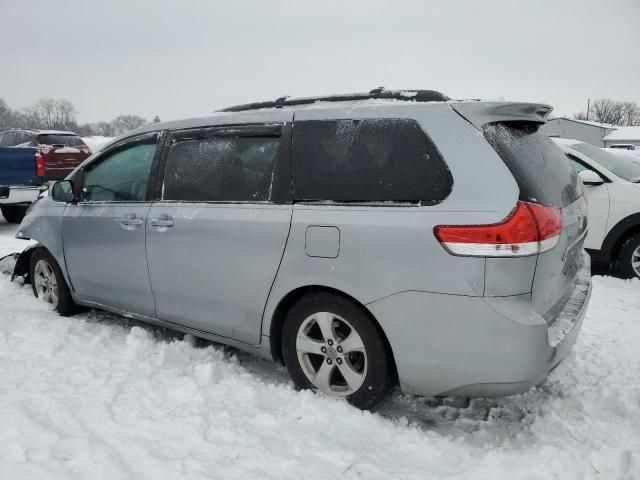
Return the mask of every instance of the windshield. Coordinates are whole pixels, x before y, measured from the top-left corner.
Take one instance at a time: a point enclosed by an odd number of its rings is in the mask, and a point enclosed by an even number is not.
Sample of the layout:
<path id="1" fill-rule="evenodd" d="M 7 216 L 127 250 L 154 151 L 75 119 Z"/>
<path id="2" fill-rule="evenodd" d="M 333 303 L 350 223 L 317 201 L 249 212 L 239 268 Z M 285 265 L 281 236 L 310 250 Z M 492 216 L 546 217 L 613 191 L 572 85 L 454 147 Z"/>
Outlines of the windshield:
<path id="1" fill-rule="evenodd" d="M 609 170 L 617 176 L 626 180 L 636 182 L 640 182 L 640 163 L 628 160 L 615 154 L 604 151 L 599 148 L 586 143 L 576 143 L 568 146 L 584 154 L 600 165 Z"/>
<path id="2" fill-rule="evenodd" d="M 79 136 L 72 135 L 50 134 L 38 135 L 38 140 L 39 144 L 44 145 L 63 145 L 71 147 L 84 147 L 86 146 L 83 141 Z"/>

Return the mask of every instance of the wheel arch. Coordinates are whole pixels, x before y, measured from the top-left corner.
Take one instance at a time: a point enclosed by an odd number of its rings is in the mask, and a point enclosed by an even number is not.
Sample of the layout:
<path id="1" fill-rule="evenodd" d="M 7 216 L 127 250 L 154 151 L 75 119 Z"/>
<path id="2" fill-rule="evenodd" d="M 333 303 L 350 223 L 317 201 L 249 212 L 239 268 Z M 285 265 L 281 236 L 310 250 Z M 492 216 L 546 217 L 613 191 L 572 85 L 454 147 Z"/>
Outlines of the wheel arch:
<path id="1" fill-rule="evenodd" d="M 313 293 L 330 293 L 344 298 L 352 302 L 363 310 L 370 319 L 381 336 L 393 364 L 394 375 L 397 372 L 393 350 L 385 332 L 379 322 L 368 308 L 361 302 L 352 296 L 336 288 L 320 285 L 307 285 L 298 287 L 290 291 L 280 299 L 273 313 L 269 327 L 269 339 L 271 354 L 274 360 L 283 363 L 281 339 L 281 334 L 285 319 L 287 314 L 291 308 L 300 298 Z"/>
<path id="2" fill-rule="evenodd" d="M 620 251 L 620 249 L 625 240 L 631 236 L 640 233 L 640 213 L 635 213 L 620 220 L 609 232 L 606 236 L 601 249 L 601 256 L 608 264 L 616 260 Z"/>

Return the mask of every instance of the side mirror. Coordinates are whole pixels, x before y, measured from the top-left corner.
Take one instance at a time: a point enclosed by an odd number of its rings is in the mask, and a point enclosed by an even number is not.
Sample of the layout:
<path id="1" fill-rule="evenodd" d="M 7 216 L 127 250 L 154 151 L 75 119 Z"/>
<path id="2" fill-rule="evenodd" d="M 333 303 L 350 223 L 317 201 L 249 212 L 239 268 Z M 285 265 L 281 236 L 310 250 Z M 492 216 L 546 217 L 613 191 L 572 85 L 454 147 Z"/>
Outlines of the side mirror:
<path id="1" fill-rule="evenodd" d="M 596 185 L 600 185 L 604 183 L 604 181 L 600 175 L 595 172 L 591 170 L 586 169 L 579 172 L 579 176 L 583 183 L 582 184 L 595 186 Z"/>
<path id="2" fill-rule="evenodd" d="M 66 203 L 70 203 L 74 201 L 73 188 L 73 183 L 68 180 L 62 180 L 53 184 L 51 197 L 54 201 Z"/>

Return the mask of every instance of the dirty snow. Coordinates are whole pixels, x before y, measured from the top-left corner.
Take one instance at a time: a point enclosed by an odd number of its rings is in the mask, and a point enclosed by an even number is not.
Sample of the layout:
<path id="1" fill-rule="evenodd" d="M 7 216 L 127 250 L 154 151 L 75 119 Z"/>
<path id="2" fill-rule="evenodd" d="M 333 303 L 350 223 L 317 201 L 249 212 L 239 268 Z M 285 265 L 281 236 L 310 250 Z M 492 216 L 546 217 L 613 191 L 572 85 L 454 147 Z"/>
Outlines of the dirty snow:
<path id="1" fill-rule="evenodd" d="M 0 277 L 0 479 L 8 479 L 298 479 L 357 478 L 374 479 L 640 479 L 640 282 L 596 276 L 591 304 L 573 353 L 543 384 L 523 395 L 502 399 L 475 399 L 467 408 L 397 393 L 376 413 L 361 412 L 342 402 L 294 390 L 283 368 L 224 347 L 143 325 L 114 315 L 94 311 L 63 319 L 33 297 L 29 288 Z M 17 228 L 0 222 L 0 257 L 21 247 L 25 243 L 12 238 Z"/>

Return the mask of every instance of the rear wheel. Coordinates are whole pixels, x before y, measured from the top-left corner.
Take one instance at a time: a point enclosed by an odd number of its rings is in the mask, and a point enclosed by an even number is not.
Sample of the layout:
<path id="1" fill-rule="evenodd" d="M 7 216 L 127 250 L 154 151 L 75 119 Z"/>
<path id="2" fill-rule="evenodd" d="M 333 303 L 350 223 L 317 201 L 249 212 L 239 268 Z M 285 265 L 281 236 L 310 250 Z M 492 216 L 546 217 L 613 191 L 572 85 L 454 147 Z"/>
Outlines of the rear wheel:
<path id="1" fill-rule="evenodd" d="M 26 214 L 28 206 L 18 205 L 8 205 L 0 207 L 0 211 L 7 222 L 12 223 L 20 223 Z"/>
<path id="2" fill-rule="evenodd" d="M 618 261 L 618 265 L 619 273 L 625 278 L 631 278 L 636 277 L 640 278 L 640 234 L 637 234 L 629 238 L 622 244 Z"/>
<path id="3" fill-rule="evenodd" d="M 346 398 L 353 405 L 362 409 L 370 409 L 384 399 L 394 383 L 393 364 L 381 335 L 368 314 L 358 305 L 340 296 L 328 293 L 319 293 L 303 297 L 291 309 L 287 315 L 282 334 L 282 348 L 285 364 L 292 379 L 298 388 L 320 391 L 330 396 Z"/>
<path id="4" fill-rule="evenodd" d="M 63 275 L 57 263 L 51 254 L 45 248 L 38 248 L 33 253 L 30 260 L 30 278 L 34 295 L 44 301 L 51 304 L 58 313 L 63 316 L 69 316 L 78 311 L 78 307 L 73 300 Z"/>

